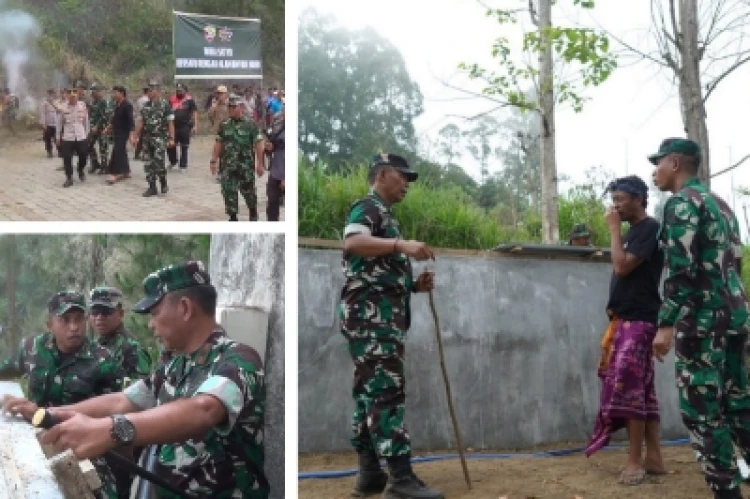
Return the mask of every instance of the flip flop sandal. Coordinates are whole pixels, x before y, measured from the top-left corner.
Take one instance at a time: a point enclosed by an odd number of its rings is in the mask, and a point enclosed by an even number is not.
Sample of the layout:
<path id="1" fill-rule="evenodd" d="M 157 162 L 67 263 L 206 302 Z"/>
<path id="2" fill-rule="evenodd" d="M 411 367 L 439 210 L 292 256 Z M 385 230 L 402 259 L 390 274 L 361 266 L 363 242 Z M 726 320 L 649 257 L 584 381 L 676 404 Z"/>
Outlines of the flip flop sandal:
<path id="1" fill-rule="evenodd" d="M 630 472 L 624 471 L 621 473 L 617 483 L 624 486 L 636 486 L 641 485 L 645 481 L 646 475 L 645 470 L 641 470 L 637 471 L 632 471 Z"/>

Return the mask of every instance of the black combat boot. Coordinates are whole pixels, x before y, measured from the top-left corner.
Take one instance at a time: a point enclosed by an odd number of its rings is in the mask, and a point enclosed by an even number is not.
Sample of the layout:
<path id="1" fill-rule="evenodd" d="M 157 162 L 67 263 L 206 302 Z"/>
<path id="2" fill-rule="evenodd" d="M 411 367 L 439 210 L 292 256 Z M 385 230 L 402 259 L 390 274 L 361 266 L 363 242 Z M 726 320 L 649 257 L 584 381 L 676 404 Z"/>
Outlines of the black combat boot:
<path id="1" fill-rule="evenodd" d="M 388 480 L 388 475 L 381 469 L 378 457 L 373 451 L 368 452 L 359 452 L 359 470 L 354 490 L 351 495 L 354 497 L 363 497 L 380 494 L 384 490 Z"/>
<path id="2" fill-rule="evenodd" d="M 73 185 L 73 181 L 72 176 L 68 176 L 63 186 L 65 188 L 69 187 Z"/>
<path id="3" fill-rule="evenodd" d="M 156 187 L 156 183 L 155 181 L 151 181 L 150 183 L 149 181 L 149 188 L 143 193 L 143 197 L 147 197 L 154 196 L 158 194 Z"/>
<path id="4" fill-rule="evenodd" d="M 426 484 L 417 478 L 412 469 L 409 454 L 400 456 L 387 459 L 390 475 L 387 486 L 383 495 L 383 499 L 444 499 L 443 494 L 427 487 Z"/>
<path id="5" fill-rule="evenodd" d="M 714 490 L 714 499 L 743 499 L 743 496 L 739 487 L 732 489 Z"/>
<path id="6" fill-rule="evenodd" d="M 167 181 L 166 176 L 161 176 L 159 177 L 161 188 L 161 193 L 164 194 L 168 193 L 169 189 L 167 183 Z"/>
<path id="7" fill-rule="evenodd" d="M 230 216 L 229 221 L 238 221 L 237 214 L 233 214 L 231 215 Z"/>
<path id="8" fill-rule="evenodd" d="M 86 178 L 86 177 L 85 173 L 83 169 L 79 169 L 78 172 L 79 180 L 82 182 L 84 182 Z"/>
<path id="9" fill-rule="evenodd" d="M 249 221 L 258 221 L 259 219 L 258 215 L 257 208 L 249 208 Z"/>
<path id="10" fill-rule="evenodd" d="M 98 161 L 92 161 L 91 167 L 90 168 L 88 172 L 89 174 L 93 174 L 102 168 Z"/>

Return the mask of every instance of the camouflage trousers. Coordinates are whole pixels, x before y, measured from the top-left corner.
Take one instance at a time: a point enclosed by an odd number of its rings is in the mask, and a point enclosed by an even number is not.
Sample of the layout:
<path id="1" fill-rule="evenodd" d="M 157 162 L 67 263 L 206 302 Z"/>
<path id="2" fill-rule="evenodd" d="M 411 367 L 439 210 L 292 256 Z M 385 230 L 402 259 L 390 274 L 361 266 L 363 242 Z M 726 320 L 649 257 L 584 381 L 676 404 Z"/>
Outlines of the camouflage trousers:
<path id="1" fill-rule="evenodd" d="M 89 148 L 88 153 L 92 170 L 96 170 L 101 169 L 105 171 L 107 170 L 109 161 L 109 152 L 112 141 L 111 136 L 104 136 L 98 133 L 94 134 L 92 133 L 89 138 Z M 97 145 L 98 147 L 98 157 L 97 154 Z"/>
<path id="2" fill-rule="evenodd" d="M 118 494 L 115 477 L 109 465 L 103 457 L 96 458 L 92 458 L 91 462 L 94 466 L 102 483 L 102 487 L 96 491 L 95 496 L 99 499 L 118 499 Z"/>
<path id="3" fill-rule="evenodd" d="M 161 177 L 166 176 L 167 172 L 165 165 L 166 145 L 166 141 L 164 137 L 149 135 L 143 135 L 143 143 L 142 158 L 144 162 L 144 169 L 146 174 L 146 178 L 149 183 L 156 182 L 157 176 Z"/>
<path id="4" fill-rule="evenodd" d="M 706 482 L 713 491 L 732 489 L 739 487 L 741 476 L 736 463 L 734 444 L 738 446 L 744 458 L 750 462 L 750 389 L 743 351 L 747 340 L 747 335 L 733 335 L 715 334 L 708 336 L 693 336 L 678 333 L 675 344 L 676 356 L 676 375 L 682 419 L 689 433 L 693 449 L 704 473 Z"/>
<path id="5" fill-rule="evenodd" d="M 380 456 L 388 458 L 407 454 L 411 452 L 410 438 L 404 422 L 405 408 L 404 346 L 405 332 L 395 329 L 379 329 L 375 331 L 350 331 L 344 328 L 342 332 L 348 342 L 349 352 L 355 365 L 353 393 L 355 404 L 352 426 L 353 435 L 351 442 L 358 453 L 374 451 Z"/>
<path id="6" fill-rule="evenodd" d="M 255 184 L 255 174 L 252 168 L 246 169 L 247 168 L 225 167 L 222 164 L 221 179 L 221 190 L 225 205 L 225 210 L 227 215 L 234 216 L 238 214 L 239 204 L 238 191 L 243 197 L 249 210 L 251 220 L 258 220 L 256 185 Z"/>

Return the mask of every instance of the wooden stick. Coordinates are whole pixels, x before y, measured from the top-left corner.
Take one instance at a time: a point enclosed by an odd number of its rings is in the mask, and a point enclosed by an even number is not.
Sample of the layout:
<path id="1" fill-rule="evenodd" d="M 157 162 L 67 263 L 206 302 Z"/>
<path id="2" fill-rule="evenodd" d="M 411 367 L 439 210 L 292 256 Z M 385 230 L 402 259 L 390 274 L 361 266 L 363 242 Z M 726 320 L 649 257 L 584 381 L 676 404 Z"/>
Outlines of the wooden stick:
<path id="1" fill-rule="evenodd" d="M 449 379 L 446 368 L 442 339 L 439 323 L 439 319 L 437 313 L 432 292 L 430 289 L 429 294 L 429 304 L 434 319 L 436 335 L 440 360 L 440 364 L 445 384 L 448 405 L 451 418 L 457 443 L 458 450 L 463 470 L 464 477 L 470 491 L 472 487 L 464 452 L 460 431 L 453 404 Z"/>

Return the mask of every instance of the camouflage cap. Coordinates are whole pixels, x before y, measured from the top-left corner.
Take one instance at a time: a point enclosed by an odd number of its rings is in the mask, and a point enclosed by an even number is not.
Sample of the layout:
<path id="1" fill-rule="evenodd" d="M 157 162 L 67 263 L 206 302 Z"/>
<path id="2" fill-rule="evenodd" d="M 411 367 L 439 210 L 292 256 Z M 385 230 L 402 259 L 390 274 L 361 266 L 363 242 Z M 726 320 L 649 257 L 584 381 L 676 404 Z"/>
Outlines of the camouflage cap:
<path id="1" fill-rule="evenodd" d="M 418 177 L 418 173 L 410 169 L 410 168 L 407 162 L 403 157 L 392 154 L 379 154 L 374 156 L 369 167 L 372 169 L 378 166 L 391 166 L 402 173 L 406 175 L 408 181 L 412 182 L 416 181 Z"/>
<path id="2" fill-rule="evenodd" d="M 149 80 L 148 87 L 150 89 L 159 89 L 161 86 L 159 82 L 155 80 L 151 80 L 150 82 Z"/>
<path id="3" fill-rule="evenodd" d="M 86 312 L 86 304 L 84 295 L 76 291 L 61 291 L 52 296 L 48 302 L 48 312 L 55 315 L 62 315 L 73 308 L 78 308 L 84 312 Z"/>
<path id="4" fill-rule="evenodd" d="M 99 91 L 103 90 L 103 87 L 96 83 L 95 83 L 90 86 L 89 90 L 94 91 Z"/>
<path id="5" fill-rule="evenodd" d="M 701 157 L 701 148 L 697 143 L 689 139 L 675 138 L 669 138 L 662 140 L 658 152 L 648 156 L 648 159 L 652 164 L 657 165 L 662 158 L 670 154 L 682 154 L 694 158 L 700 163 Z"/>
<path id="6" fill-rule="evenodd" d="M 244 102 L 243 98 L 238 95 L 234 94 L 230 94 L 227 100 L 227 104 L 229 107 L 238 106 L 244 103 Z"/>
<path id="7" fill-rule="evenodd" d="M 204 265 L 201 261 L 191 261 L 178 265 L 170 265 L 150 274 L 143 280 L 144 291 L 146 296 L 134 306 L 132 310 L 137 313 L 147 313 L 165 297 L 170 292 L 197 286 L 211 286 L 210 276 L 206 271 Z"/>
<path id="8" fill-rule="evenodd" d="M 110 308 L 116 308 L 122 305 L 122 292 L 117 288 L 106 286 L 100 286 L 91 290 L 89 299 L 91 307 L 98 306 L 104 306 Z"/>
<path id="9" fill-rule="evenodd" d="M 84 89 L 85 90 L 88 88 L 87 85 L 84 84 L 83 81 L 78 81 L 76 84 L 76 88 L 80 89 Z"/>
<path id="10" fill-rule="evenodd" d="M 176 86 L 176 90 L 180 90 L 187 91 L 187 87 L 182 83 L 178 83 Z"/>
<path id="11" fill-rule="evenodd" d="M 575 238 L 588 237 L 591 235 L 589 230 L 586 224 L 576 224 L 570 232 L 569 237 L 571 239 Z"/>

